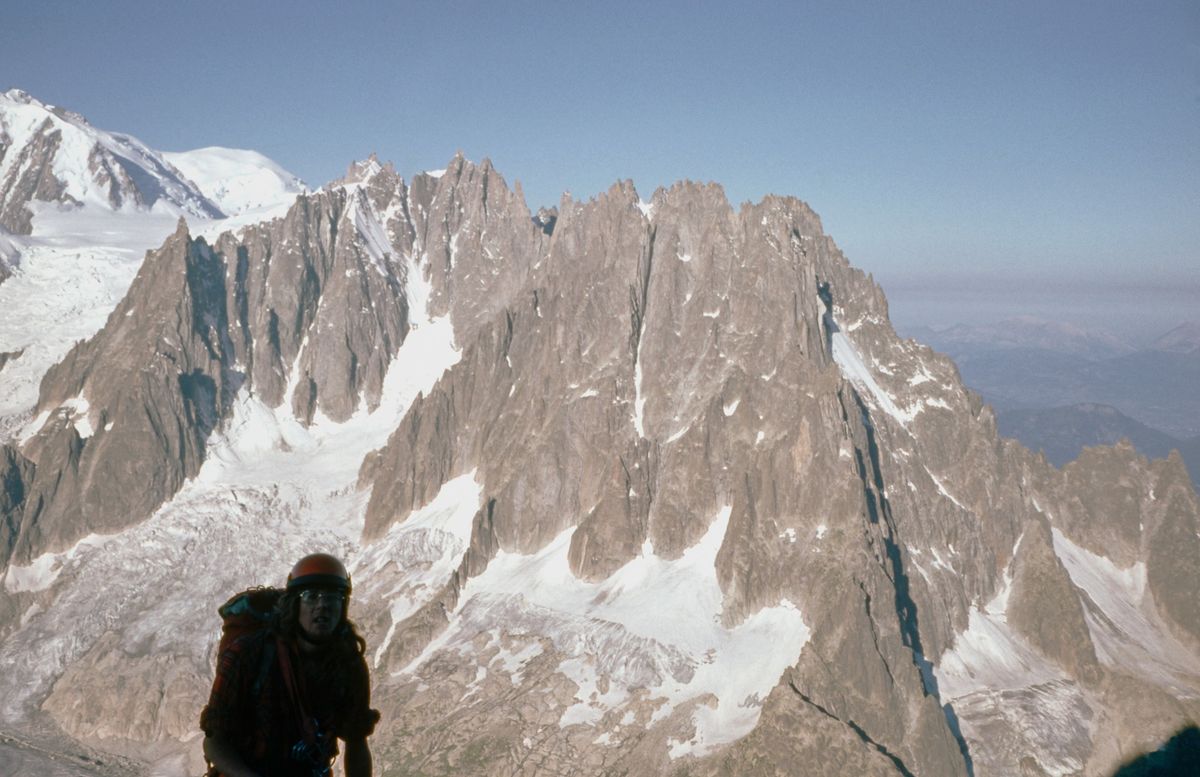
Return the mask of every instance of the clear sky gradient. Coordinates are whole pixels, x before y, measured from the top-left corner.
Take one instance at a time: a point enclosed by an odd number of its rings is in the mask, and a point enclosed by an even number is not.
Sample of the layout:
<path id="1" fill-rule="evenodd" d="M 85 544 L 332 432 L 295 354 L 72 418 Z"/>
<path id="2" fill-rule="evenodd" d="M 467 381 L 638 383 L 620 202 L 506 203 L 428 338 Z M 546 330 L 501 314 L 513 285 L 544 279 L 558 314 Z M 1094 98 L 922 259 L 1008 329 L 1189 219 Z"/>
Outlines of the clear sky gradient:
<path id="1" fill-rule="evenodd" d="M 680 178 L 719 181 L 735 204 L 771 193 L 795 195 L 811 204 L 852 261 L 882 281 L 899 324 L 948 324 L 957 319 L 1033 313 L 1117 329 L 1137 326 L 1149 331 L 1200 315 L 1200 4 L 1194 2 L 696 2 L 514 3 L 502 2 L 21 2 L 0 0 L 0 88 L 20 87 L 42 100 L 78 111 L 102 128 L 127 132 L 164 151 L 215 145 L 259 150 L 316 187 L 342 174 L 349 163 L 374 151 L 404 174 L 443 166 L 458 149 L 476 161 L 488 156 L 510 182 L 520 179 L 530 207 L 556 204 L 563 190 L 584 199 L 631 177 L 644 197 Z M 983 293 L 987 305 L 964 302 Z"/>

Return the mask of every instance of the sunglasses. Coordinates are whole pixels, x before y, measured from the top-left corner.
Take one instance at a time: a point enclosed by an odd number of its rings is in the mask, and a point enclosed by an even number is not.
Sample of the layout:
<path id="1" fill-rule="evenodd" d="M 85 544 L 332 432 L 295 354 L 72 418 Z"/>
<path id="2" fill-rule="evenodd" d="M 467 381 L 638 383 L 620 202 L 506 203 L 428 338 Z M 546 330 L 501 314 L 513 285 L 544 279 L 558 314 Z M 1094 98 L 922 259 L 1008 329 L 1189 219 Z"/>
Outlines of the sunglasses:
<path id="1" fill-rule="evenodd" d="M 341 592 L 315 589 L 307 589 L 300 592 L 299 596 L 301 601 L 307 604 L 344 604 L 345 598 L 345 594 Z"/>

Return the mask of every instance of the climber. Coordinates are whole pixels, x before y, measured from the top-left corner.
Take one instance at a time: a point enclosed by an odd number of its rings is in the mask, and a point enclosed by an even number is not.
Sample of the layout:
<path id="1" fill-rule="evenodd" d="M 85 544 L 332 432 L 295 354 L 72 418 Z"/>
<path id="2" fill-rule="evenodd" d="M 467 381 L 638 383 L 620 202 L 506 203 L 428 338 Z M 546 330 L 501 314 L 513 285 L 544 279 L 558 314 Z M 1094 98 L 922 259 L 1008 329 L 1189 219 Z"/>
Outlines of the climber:
<path id="1" fill-rule="evenodd" d="M 203 750 L 210 767 L 207 777 L 322 777 L 331 774 L 331 764 L 338 753 L 337 738 L 344 742 L 344 770 L 347 777 L 371 777 L 372 763 L 367 737 L 372 733 L 380 715 L 369 707 L 369 676 L 364 656 L 365 642 L 346 615 L 352 588 L 350 577 L 342 563 L 331 555 L 318 553 L 301 558 L 289 573 L 285 589 L 253 589 L 234 596 L 220 610 L 224 623 L 211 697 L 200 718 L 205 736 Z"/>

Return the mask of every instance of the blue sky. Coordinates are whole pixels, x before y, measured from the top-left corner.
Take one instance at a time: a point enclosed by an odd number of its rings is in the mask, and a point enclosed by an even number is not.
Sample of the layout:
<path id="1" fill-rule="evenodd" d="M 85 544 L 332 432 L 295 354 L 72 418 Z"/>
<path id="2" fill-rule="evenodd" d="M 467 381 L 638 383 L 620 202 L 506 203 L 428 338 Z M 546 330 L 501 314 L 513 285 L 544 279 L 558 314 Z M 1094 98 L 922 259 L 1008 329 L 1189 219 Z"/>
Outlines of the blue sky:
<path id="1" fill-rule="evenodd" d="M 1151 331 L 1183 318 L 1200 318 L 1200 3 L 1067 2 L 593 3 L 40 2 L 0 1 L 0 88 L 20 87 L 45 101 L 77 110 L 99 127 L 128 132 L 165 151 L 217 145 L 260 150 L 315 186 L 341 175 L 350 161 L 375 151 L 405 174 L 441 166 L 459 149 L 476 161 L 488 156 L 510 182 L 520 179 L 530 206 L 556 203 L 564 189 L 583 199 L 631 177 L 644 197 L 679 178 L 719 181 L 735 203 L 775 192 L 809 201 L 852 262 L 882 281 L 900 325 L 1039 311 L 1089 323 Z M 964 293 L 991 295 L 992 306 L 964 305 Z"/>

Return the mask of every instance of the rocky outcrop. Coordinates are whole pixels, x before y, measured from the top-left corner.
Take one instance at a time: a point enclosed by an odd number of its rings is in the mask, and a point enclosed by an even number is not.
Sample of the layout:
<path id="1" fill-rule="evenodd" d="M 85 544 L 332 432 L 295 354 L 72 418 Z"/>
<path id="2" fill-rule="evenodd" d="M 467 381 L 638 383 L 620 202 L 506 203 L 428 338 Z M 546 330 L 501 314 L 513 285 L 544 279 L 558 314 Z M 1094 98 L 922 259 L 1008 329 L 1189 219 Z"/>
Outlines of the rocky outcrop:
<path id="1" fill-rule="evenodd" d="M 1099 681 L 1099 667 L 1079 595 L 1060 559 L 1054 552 L 1050 523 L 1040 516 L 1027 522 L 1021 543 L 1013 565 L 1013 588 L 1006 613 L 1009 623 L 1042 653 L 1073 676 L 1091 685 Z"/>
<path id="2" fill-rule="evenodd" d="M 204 455 L 204 443 L 243 381 L 230 359 L 224 301 L 225 265 L 203 240 L 192 240 L 183 221 L 160 250 L 149 254 L 128 295 L 115 309 L 104 329 L 91 340 L 77 344 L 43 379 L 37 410 L 48 416 L 35 437 L 23 447 L 23 453 L 38 466 L 26 492 L 24 513 L 12 552 L 20 563 L 48 550 L 61 549 L 91 532 L 109 533 L 144 519 L 198 470 Z M 126 364 L 141 365 L 131 373 Z"/>
<path id="3" fill-rule="evenodd" d="M 12 233 L 20 235 L 30 234 L 32 229 L 31 213 L 27 206 L 31 201 L 74 202 L 65 192 L 65 185 L 54 176 L 52 169 L 53 160 L 62 140 L 62 134 L 48 117 L 36 131 L 31 141 L 19 149 L 13 149 L 4 155 L 11 157 L 7 175 L 0 183 L 0 225 Z"/>
<path id="4" fill-rule="evenodd" d="M 1157 515 L 1149 530 L 1148 553 L 1146 558 L 1148 585 L 1155 601 L 1178 637 L 1195 650 L 1200 651 L 1200 600 L 1196 595 L 1196 584 L 1200 579 L 1200 507 L 1179 454 L 1174 451 L 1167 460 L 1155 462 L 1155 480 L 1152 493 Z"/>

